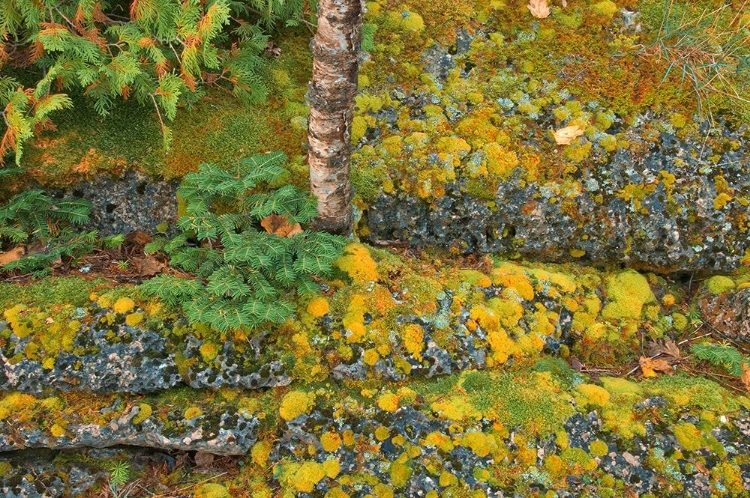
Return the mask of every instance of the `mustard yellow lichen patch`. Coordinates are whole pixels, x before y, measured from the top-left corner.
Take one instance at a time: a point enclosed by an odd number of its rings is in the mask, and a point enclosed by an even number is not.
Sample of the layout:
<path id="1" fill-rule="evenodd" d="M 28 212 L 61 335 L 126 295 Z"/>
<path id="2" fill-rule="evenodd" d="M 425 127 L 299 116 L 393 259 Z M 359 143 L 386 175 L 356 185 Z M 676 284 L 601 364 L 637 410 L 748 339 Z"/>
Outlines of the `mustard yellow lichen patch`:
<path id="1" fill-rule="evenodd" d="M 290 391 L 283 396 L 279 411 L 280 415 L 284 420 L 289 421 L 309 412 L 314 405 L 315 399 L 315 393 L 307 393 L 300 391 Z"/>
<path id="2" fill-rule="evenodd" d="M 132 422 L 134 424 L 139 424 L 143 422 L 151 416 L 153 411 L 151 405 L 144 403 L 138 405 L 139 410 L 137 414 L 133 417 Z"/>
<path id="3" fill-rule="evenodd" d="M 226 487 L 220 484 L 216 483 L 207 483 L 199 486 L 195 491 L 192 498 L 230 498 L 231 495 Z"/>
<path id="4" fill-rule="evenodd" d="M 710 278 L 706 281 L 706 287 L 709 292 L 716 295 L 724 293 L 729 291 L 735 288 L 735 283 L 730 277 L 719 275 L 717 275 Z"/>
<path id="5" fill-rule="evenodd" d="M 294 475 L 293 483 L 296 489 L 301 492 L 310 493 L 312 492 L 316 484 L 322 480 L 326 475 L 325 467 L 321 464 L 316 462 L 305 462 L 299 467 Z"/>
<path id="6" fill-rule="evenodd" d="M 259 441 L 254 444 L 251 450 L 251 457 L 254 463 L 260 467 L 265 468 L 268 462 L 269 456 L 272 449 L 272 444 L 268 441 L 262 440 L 264 441 Z"/>
<path id="7" fill-rule="evenodd" d="M 405 452 L 395 461 L 391 464 L 390 471 L 391 484 L 396 488 L 404 487 L 411 477 L 412 473 L 412 469 L 408 462 L 408 456 Z"/>
<path id="8" fill-rule="evenodd" d="M 516 351 L 514 340 L 513 342 L 502 328 L 497 330 L 493 330 L 487 333 L 487 340 L 492 353 L 488 359 L 488 366 L 495 366 L 504 363 L 508 358 L 512 354 Z"/>
<path id="9" fill-rule="evenodd" d="M 523 316 L 524 310 L 522 305 L 514 299 L 507 297 L 503 294 L 503 298 L 496 297 L 489 300 L 487 304 L 497 315 L 502 325 L 508 329 L 516 327 L 519 321 Z"/>
<path id="10" fill-rule="evenodd" d="M 479 271 L 469 269 L 459 270 L 459 277 L 463 283 L 484 288 L 492 286 L 492 281 L 490 277 Z"/>
<path id="11" fill-rule="evenodd" d="M 470 309 L 470 317 L 473 321 L 481 326 L 484 331 L 494 331 L 500 329 L 500 321 L 498 315 L 491 309 L 481 304 L 477 304 Z"/>
<path id="12" fill-rule="evenodd" d="M 465 396 L 457 395 L 435 401 L 431 405 L 432 410 L 439 414 L 440 417 L 454 421 L 479 420 L 482 416 L 480 412 L 471 405 L 467 400 Z"/>
<path id="13" fill-rule="evenodd" d="M 409 324 L 404 329 L 402 337 L 402 342 L 407 352 L 413 356 L 416 360 L 421 361 L 422 357 L 421 353 L 424 347 L 424 331 L 421 326 L 414 324 Z"/>
<path id="14" fill-rule="evenodd" d="M 54 437 L 59 438 L 65 435 L 66 431 L 64 427 L 56 423 L 51 427 L 50 432 Z"/>
<path id="15" fill-rule="evenodd" d="M 201 416 L 203 413 L 201 409 L 197 407 L 194 406 L 189 408 L 184 412 L 184 418 L 189 420 Z"/>
<path id="16" fill-rule="evenodd" d="M 125 323 L 129 326 L 134 327 L 141 323 L 145 319 L 145 314 L 141 312 L 137 313 L 132 313 L 126 316 Z"/>
<path id="17" fill-rule="evenodd" d="M 399 407 L 400 398 L 397 394 L 387 391 L 378 397 L 377 404 L 379 408 L 385 411 L 390 412 L 395 412 Z"/>
<path id="18" fill-rule="evenodd" d="M 321 437 L 320 441 L 323 448 L 326 452 L 334 452 L 338 450 L 342 443 L 341 438 L 338 433 L 334 432 L 325 432 Z"/>
<path id="19" fill-rule="evenodd" d="M 120 314 L 125 314 L 131 312 L 135 307 L 135 302 L 131 299 L 127 297 L 122 297 L 117 300 L 114 304 L 113 311 Z"/>
<path id="20" fill-rule="evenodd" d="M 526 301 L 534 299 L 534 290 L 530 280 L 524 269 L 517 265 L 509 263 L 505 263 L 500 266 L 492 270 L 491 275 L 493 284 L 498 285 L 515 290 L 518 295 Z"/>
<path id="21" fill-rule="evenodd" d="M 440 432 L 435 431 L 428 434 L 421 442 L 424 446 L 429 446 L 438 448 L 444 452 L 448 452 L 454 450 L 454 446 L 452 438 Z"/>
<path id="22" fill-rule="evenodd" d="M 470 449 L 480 458 L 484 458 L 485 457 L 497 449 L 497 443 L 495 438 L 482 432 L 472 432 L 464 435 L 461 441 L 461 445 Z"/>
<path id="23" fill-rule="evenodd" d="M 340 464 L 338 460 L 334 458 L 330 458 L 332 459 L 327 460 L 322 464 L 325 473 L 328 478 L 334 479 L 338 476 L 341 470 Z"/>
<path id="24" fill-rule="evenodd" d="M 373 260 L 367 247 L 359 243 L 350 243 L 345 249 L 343 255 L 335 262 L 335 266 L 342 270 L 351 278 L 354 283 L 365 283 L 378 280 L 377 263 Z"/>

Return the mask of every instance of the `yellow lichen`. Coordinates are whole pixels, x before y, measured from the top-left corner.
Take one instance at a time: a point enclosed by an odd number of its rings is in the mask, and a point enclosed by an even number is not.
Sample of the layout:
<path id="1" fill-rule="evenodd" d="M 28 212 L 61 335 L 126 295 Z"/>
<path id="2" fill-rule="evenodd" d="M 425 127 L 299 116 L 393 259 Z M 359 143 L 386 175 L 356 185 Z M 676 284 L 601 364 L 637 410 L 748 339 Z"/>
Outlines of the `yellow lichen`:
<path id="1" fill-rule="evenodd" d="M 314 405 L 315 399 L 315 393 L 307 393 L 300 391 L 289 391 L 283 398 L 279 410 L 280 415 L 284 420 L 289 421 L 309 412 Z"/>
<path id="2" fill-rule="evenodd" d="M 400 399 L 398 395 L 388 391 L 387 391 L 378 397 L 377 404 L 379 408 L 385 411 L 390 412 L 395 412 L 399 407 L 399 403 Z"/>
<path id="3" fill-rule="evenodd" d="M 322 464 L 325 473 L 328 478 L 334 479 L 338 476 L 341 470 L 340 464 L 338 460 L 334 458 L 330 458 L 332 459 L 327 460 Z"/>
<path id="4" fill-rule="evenodd" d="M 261 468 L 265 468 L 268 462 L 269 457 L 272 449 L 272 444 L 268 441 L 262 440 L 264 441 L 259 441 L 254 444 L 251 450 L 251 457 L 253 462 Z"/>
<path id="5" fill-rule="evenodd" d="M 132 424 L 139 424 L 143 422 L 151 416 L 153 411 L 151 405 L 144 403 L 138 404 L 139 411 L 132 420 Z"/>
<path id="6" fill-rule="evenodd" d="M 421 361 L 422 357 L 421 353 L 424 347 L 424 331 L 421 326 L 414 324 L 409 324 L 404 329 L 402 339 L 405 350 L 412 355 L 416 360 Z"/>
<path id="7" fill-rule="evenodd" d="M 198 486 L 193 494 L 193 498 L 230 498 L 230 494 L 228 489 L 224 486 L 220 484 L 216 483 L 208 483 Z"/>
<path id="8" fill-rule="evenodd" d="M 338 433 L 334 432 L 325 432 L 321 437 L 320 441 L 323 448 L 326 452 L 334 452 L 338 450 L 342 443 L 341 438 Z"/>
<path id="9" fill-rule="evenodd" d="M 296 489 L 301 492 L 310 493 L 312 492 L 316 484 L 322 480 L 326 475 L 325 467 L 321 464 L 316 462 L 304 462 L 297 470 L 294 475 L 293 482 Z"/>
<path id="10" fill-rule="evenodd" d="M 314 317 L 317 318 L 324 316 L 329 313 L 330 309 L 329 304 L 327 299 L 323 297 L 316 297 L 311 300 L 308 304 L 307 308 L 307 312 Z"/>
<path id="11" fill-rule="evenodd" d="M 202 415 L 203 413 L 201 409 L 197 407 L 194 406 L 189 408 L 184 412 L 184 418 L 189 420 L 192 419 L 196 418 Z"/>
<path id="12" fill-rule="evenodd" d="M 145 319 L 145 314 L 141 312 L 137 313 L 133 313 L 126 316 L 125 323 L 129 326 L 134 327 L 141 323 Z"/>
<path id="13" fill-rule="evenodd" d="M 365 283 L 378 280 L 377 263 L 373 260 L 367 247 L 359 243 L 351 243 L 346 248 L 343 255 L 336 261 L 335 265 L 344 272 L 356 283 Z"/>
<path id="14" fill-rule="evenodd" d="M 480 458 L 484 458 L 497 448 L 497 444 L 495 438 L 482 432 L 472 432 L 464 435 L 461 441 L 461 445 L 470 449 Z"/>
<path id="15" fill-rule="evenodd" d="M 115 302 L 113 306 L 113 311 L 120 314 L 125 314 L 131 312 L 135 307 L 135 302 L 131 299 L 127 297 L 122 297 Z"/>
<path id="16" fill-rule="evenodd" d="M 57 438 L 64 436 L 66 432 L 65 428 L 57 423 L 54 423 L 51 428 L 50 431 L 53 436 Z"/>
<path id="17" fill-rule="evenodd" d="M 390 480 L 392 485 L 396 488 L 404 487 L 411 477 L 412 473 L 412 469 L 408 462 L 408 455 L 404 453 L 395 461 L 391 464 L 390 471 Z"/>

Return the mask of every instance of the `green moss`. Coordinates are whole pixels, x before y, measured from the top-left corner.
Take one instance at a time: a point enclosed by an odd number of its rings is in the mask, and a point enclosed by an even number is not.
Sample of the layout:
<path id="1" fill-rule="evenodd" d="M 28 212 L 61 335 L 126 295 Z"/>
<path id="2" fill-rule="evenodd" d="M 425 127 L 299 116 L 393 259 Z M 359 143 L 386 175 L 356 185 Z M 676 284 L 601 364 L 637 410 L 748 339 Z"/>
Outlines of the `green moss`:
<path id="1" fill-rule="evenodd" d="M 94 289 L 104 286 L 112 286 L 111 282 L 101 279 L 88 280 L 77 277 L 49 277 L 40 281 L 36 281 L 26 285 L 21 285 L 6 283 L 0 283 L 0 310 L 20 303 L 30 307 L 48 308 L 57 305 L 85 306 L 89 301 L 89 295 Z"/>
<path id="2" fill-rule="evenodd" d="M 725 293 L 735 288 L 735 282 L 730 278 L 726 276 L 717 275 L 712 277 L 706 281 L 705 285 L 709 292 L 716 295 Z"/>
<path id="3" fill-rule="evenodd" d="M 647 280 L 644 276 L 632 270 L 628 270 L 610 277 L 607 283 L 607 295 L 610 302 L 606 305 L 602 311 L 602 317 L 610 319 L 635 318 L 640 318 L 644 304 L 655 302 L 656 300 Z"/>
<path id="4" fill-rule="evenodd" d="M 663 396 L 677 406 L 701 408 L 705 410 L 720 411 L 724 413 L 729 413 L 737 410 L 742 406 L 750 404 L 748 398 L 738 398 L 732 395 L 724 388 L 715 382 L 701 377 L 693 377 L 679 373 L 675 375 L 661 377 L 643 384 L 650 393 Z"/>
<path id="5" fill-rule="evenodd" d="M 132 419 L 132 424 L 139 424 L 143 422 L 151 416 L 153 412 L 152 408 L 149 404 L 143 403 L 138 405 L 139 411 L 137 415 Z"/>
<path id="6" fill-rule="evenodd" d="M 590 8 L 594 13 L 607 19 L 607 20 L 611 20 L 618 11 L 618 7 L 615 3 L 610 0 L 606 0 L 593 4 Z"/>

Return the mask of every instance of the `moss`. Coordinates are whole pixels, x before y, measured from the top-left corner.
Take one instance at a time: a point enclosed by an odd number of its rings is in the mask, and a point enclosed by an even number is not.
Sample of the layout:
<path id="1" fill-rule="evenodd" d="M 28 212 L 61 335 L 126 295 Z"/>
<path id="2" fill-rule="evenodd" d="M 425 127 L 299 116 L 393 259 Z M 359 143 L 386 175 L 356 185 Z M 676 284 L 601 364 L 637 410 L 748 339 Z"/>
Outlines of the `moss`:
<path id="1" fill-rule="evenodd" d="M 579 384 L 576 389 L 582 396 L 578 399 L 584 406 L 588 406 L 602 408 L 608 404 L 610 399 L 610 393 L 605 389 L 599 386 L 591 384 Z"/>
<path id="2" fill-rule="evenodd" d="M 602 317 L 610 319 L 635 318 L 640 318 L 644 304 L 655 302 L 656 300 L 647 280 L 644 276 L 632 270 L 628 270 L 610 277 L 607 283 L 607 295 L 610 301 L 602 311 Z"/>
<path id="3" fill-rule="evenodd" d="M 12 415 L 17 419 L 24 419 L 25 415 L 20 414 L 24 412 L 35 405 L 37 398 L 31 395 L 17 392 L 12 392 L 10 393 L 4 393 L 2 399 L 0 399 L 0 421 L 5 420 Z"/>
<path id="4" fill-rule="evenodd" d="M 678 442 L 683 449 L 689 451 L 696 451 L 702 447 L 703 447 L 704 439 L 699 429 L 690 423 L 681 423 L 674 426 L 673 431 Z"/>
<path id="5" fill-rule="evenodd" d="M 399 24 L 400 28 L 406 31 L 413 32 L 419 32 L 425 30 L 425 25 L 422 16 L 416 13 L 407 11 L 401 15 L 402 18 Z"/>
<path id="6" fill-rule="evenodd" d="M 607 444 L 601 440 L 595 440 L 590 444 L 589 449 L 592 455 L 596 457 L 601 457 L 609 453 L 609 449 Z"/>
<path id="7" fill-rule="evenodd" d="M 592 12 L 607 19 L 607 20 L 611 20 L 618 11 L 618 7 L 615 3 L 610 0 L 605 0 L 592 5 L 591 8 Z"/>
<path id="8" fill-rule="evenodd" d="M 193 498 L 230 498 L 230 494 L 228 489 L 224 486 L 220 484 L 216 483 L 208 483 L 198 486 L 193 494 Z"/>
<path id="9" fill-rule="evenodd" d="M 279 409 L 279 413 L 282 418 L 287 421 L 290 421 L 310 411 L 314 405 L 315 399 L 315 393 L 307 393 L 300 391 L 289 391 L 283 398 Z"/>
<path id="10" fill-rule="evenodd" d="M 152 407 L 148 404 L 142 403 L 138 405 L 139 412 L 132 418 L 132 423 L 135 425 L 139 424 L 143 422 L 151 416 L 153 412 Z"/>
<path id="11" fill-rule="evenodd" d="M 101 279 L 88 280 L 77 277 L 48 277 L 43 280 L 24 285 L 5 283 L 0 283 L 0 310 L 16 304 L 23 304 L 28 307 L 48 308 L 57 305 L 68 305 L 76 307 L 85 306 L 89 301 L 89 295 L 94 289 L 112 285 L 105 280 Z"/>
<path id="12" fill-rule="evenodd" d="M 715 295 L 722 294 L 731 290 L 735 288 L 735 282 L 730 278 L 725 276 L 717 275 L 707 280 L 705 284 L 706 287 L 709 292 Z"/>

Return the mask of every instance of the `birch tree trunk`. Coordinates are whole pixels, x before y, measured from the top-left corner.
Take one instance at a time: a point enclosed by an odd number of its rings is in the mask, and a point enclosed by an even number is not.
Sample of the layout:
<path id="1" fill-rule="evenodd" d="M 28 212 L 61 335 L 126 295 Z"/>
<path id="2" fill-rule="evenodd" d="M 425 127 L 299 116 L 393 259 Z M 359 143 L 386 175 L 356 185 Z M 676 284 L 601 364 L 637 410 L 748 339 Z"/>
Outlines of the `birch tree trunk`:
<path id="1" fill-rule="evenodd" d="M 310 111 L 308 133 L 309 152 L 308 157 L 312 193 L 317 196 L 319 217 L 316 222 L 317 228 L 333 233 L 348 235 L 352 232 L 353 216 L 351 201 L 352 191 L 349 175 L 351 151 L 350 139 L 355 97 L 357 89 L 358 68 L 363 10 L 363 0 L 320 0 L 318 6 L 318 27 L 311 44 L 313 59 L 313 72 L 307 95 Z"/>

